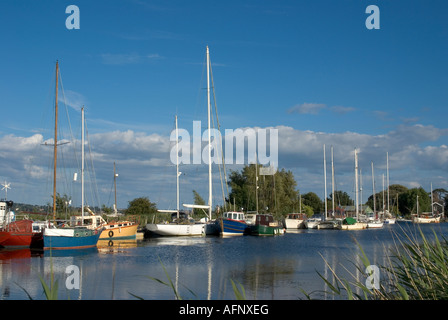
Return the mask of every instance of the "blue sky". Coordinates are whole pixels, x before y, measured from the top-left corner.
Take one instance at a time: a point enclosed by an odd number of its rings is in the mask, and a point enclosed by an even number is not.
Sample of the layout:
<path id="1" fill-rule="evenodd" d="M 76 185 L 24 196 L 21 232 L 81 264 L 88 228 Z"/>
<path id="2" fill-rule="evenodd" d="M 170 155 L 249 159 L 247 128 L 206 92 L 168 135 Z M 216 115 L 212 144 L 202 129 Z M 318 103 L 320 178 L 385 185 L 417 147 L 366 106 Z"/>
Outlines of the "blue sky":
<path id="1" fill-rule="evenodd" d="M 179 126 L 191 131 L 193 119 L 206 123 L 204 71 L 205 47 L 209 45 L 221 125 L 225 128 L 277 128 L 279 132 L 279 167 L 293 171 L 301 192 L 313 191 L 323 198 L 322 146 L 334 146 L 337 189 L 353 193 L 353 149 L 360 148 L 360 162 L 369 188 L 370 161 L 375 163 L 378 184 L 385 167 L 386 151 L 390 160 L 390 182 L 413 187 L 422 185 L 428 191 L 432 182 L 435 188 L 448 188 L 447 112 L 448 102 L 448 26 L 446 22 L 447 1 L 196 1 L 149 1 L 141 0 L 87 1 L 21 1 L 3 0 L 0 4 L 0 32 L 2 47 L 0 54 L 0 90 L 3 125 L 0 131 L 3 149 L 0 155 L 0 179 L 12 183 L 8 195 L 18 202 L 45 203 L 50 201 L 47 190 L 33 191 L 48 183 L 44 176 L 44 161 L 35 161 L 41 154 L 33 146 L 51 138 L 51 115 L 54 96 L 54 62 L 59 61 L 65 97 L 72 123 L 79 117 L 79 107 L 85 105 L 97 181 L 102 203 L 110 205 L 111 169 L 115 160 L 120 172 L 119 207 L 127 207 L 128 201 L 140 196 L 147 196 L 161 207 L 170 206 L 175 194 L 167 185 L 173 170 L 167 147 L 175 113 L 179 118 Z M 194 187 L 207 199 L 207 190 L 201 166 L 183 167 L 183 202 L 189 202 Z M 66 6 L 77 5 L 80 11 L 80 30 L 68 30 L 65 26 Z M 368 30 L 365 25 L 367 5 L 377 5 L 380 10 L 380 30 Z"/>

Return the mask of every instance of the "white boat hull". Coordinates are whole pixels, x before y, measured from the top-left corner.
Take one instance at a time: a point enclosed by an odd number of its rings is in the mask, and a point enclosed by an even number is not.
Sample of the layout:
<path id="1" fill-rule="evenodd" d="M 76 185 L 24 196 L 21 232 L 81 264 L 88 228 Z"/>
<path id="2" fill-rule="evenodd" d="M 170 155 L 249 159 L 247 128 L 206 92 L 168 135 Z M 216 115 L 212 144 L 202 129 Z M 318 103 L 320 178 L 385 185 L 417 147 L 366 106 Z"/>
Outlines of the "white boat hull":
<path id="1" fill-rule="evenodd" d="M 440 216 L 438 217 L 414 217 L 412 221 L 415 223 L 439 223 L 440 221 Z"/>
<path id="2" fill-rule="evenodd" d="M 396 218 L 386 218 L 384 221 L 385 224 L 395 224 L 396 220 Z"/>
<path id="3" fill-rule="evenodd" d="M 322 221 L 317 225 L 317 229 L 336 229 L 337 227 L 337 223 L 333 221 Z"/>
<path id="4" fill-rule="evenodd" d="M 371 222 L 368 222 L 367 224 L 367 228 L 382 228 L 384 224 L 383 222 L 375 221 Z"/>
<path id="5" fill-rule="evenodd" d="M 285 218 L 285 225 L 287 229 L 297 229 L 302 228 L 304 221 L 301 219 L 291 219 Z"/>
<path id="6" fill-rule="evenodd" d="M 206 224 L 199 223 L 197 224 L 147 224 L 146 227 L 147 230 L 161 236 L 200 236 L 205 235 L 206 229 Z"/>
<path id="7" fill-rule="evenodd" d="M 319 220 L 305 220 L 304 224 L 307 229 L 316 229 L 318 225 L 321 221 Z"/>
<path id="8" fill-rule="evenodd" d="M 366 229 L 367 227 L 367 223 L 363 223 L 357 222 L 359 223 L 351 224 L 352 225 L 346 224 L 342 224 L 338 225 L 338 229 L 345 230 L 359 230 Z"/>

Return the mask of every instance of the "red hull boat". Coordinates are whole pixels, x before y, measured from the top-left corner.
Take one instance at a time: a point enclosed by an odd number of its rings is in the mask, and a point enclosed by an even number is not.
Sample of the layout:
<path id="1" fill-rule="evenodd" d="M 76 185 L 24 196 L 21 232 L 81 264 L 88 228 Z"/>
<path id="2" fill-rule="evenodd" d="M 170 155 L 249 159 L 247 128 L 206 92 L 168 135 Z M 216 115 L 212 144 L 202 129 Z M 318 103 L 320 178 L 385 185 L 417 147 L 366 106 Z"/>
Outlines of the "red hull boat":
<path id="1" fill-rule="evenodd" d="M 43 234 L 41 230 L 33 231 L 33 220 L 20 220 L 18 221 L 12 222 L 6 225 L 4 228 L 0 229 L 0 246 L 5 247 L 29 247 L 34 248 L 43 246 Z"/>

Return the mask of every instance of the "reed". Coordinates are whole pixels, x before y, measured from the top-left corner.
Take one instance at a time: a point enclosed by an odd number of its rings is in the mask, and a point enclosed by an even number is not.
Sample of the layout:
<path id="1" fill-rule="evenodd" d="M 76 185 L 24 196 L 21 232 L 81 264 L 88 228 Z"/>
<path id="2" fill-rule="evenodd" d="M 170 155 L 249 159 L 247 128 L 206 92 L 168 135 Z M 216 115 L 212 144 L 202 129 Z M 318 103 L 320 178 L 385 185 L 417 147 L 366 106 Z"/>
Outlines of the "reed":
<path id="1" fill-rule="evenodd" d="M 331 279 L 327 279 L 318 272 L 319 276 L 329 288 L 329 292 L 337 297 L 353 300 L 435 300 L 448 299 L 448 241 L 444 236 L 441 240 L 434 231 L 434 240 L 427 239 L 419 227 L 418 233 L 405 232 L 401 235 L 396 234 L 396 241 L 388 256 L 386 265 L 378 266 L 381 278 L 376 288 L 369 289 L 365 281 L 371 276 L 367 267 L 371 265 L 361 246 L 357 243 L 360 252 L 359 256 L 361 261 L 355 268 L 361 276 L 350 273 L 352 279 L 348 280 L 337 275 L 333 267 L 322 257 L 331 272 Z M 312 299 L 312 295 L 302 291 L 308 299 Z"/>

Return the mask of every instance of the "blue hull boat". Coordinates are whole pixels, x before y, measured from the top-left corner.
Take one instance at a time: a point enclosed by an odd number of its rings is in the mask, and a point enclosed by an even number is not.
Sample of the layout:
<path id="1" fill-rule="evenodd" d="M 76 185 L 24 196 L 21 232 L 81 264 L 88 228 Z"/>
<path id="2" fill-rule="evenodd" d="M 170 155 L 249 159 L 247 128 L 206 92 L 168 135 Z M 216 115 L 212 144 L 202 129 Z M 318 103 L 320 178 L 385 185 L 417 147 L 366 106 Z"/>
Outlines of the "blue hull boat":
<path id="1" fill-rule="evenodd" d="M 98 230 L 99 229 L 92 230 L 85 228 L 66 228 L 54 229 L 48 228 L 44 230 L 43 240 L 44 242 L 44 250 L 53 249 L 79 249 L 95 247 L 96 246 L 102 231 L 102 229 Z"/>
<path id="2" fill-rule="evenodd" d="M 249 229 L 247 224 L 245 220 L 245 215 L 241 212 L 225 212 L 221 220 L 221 234 L 225 236 L 230 235 L 243 235 L 247 233 Z"/>

